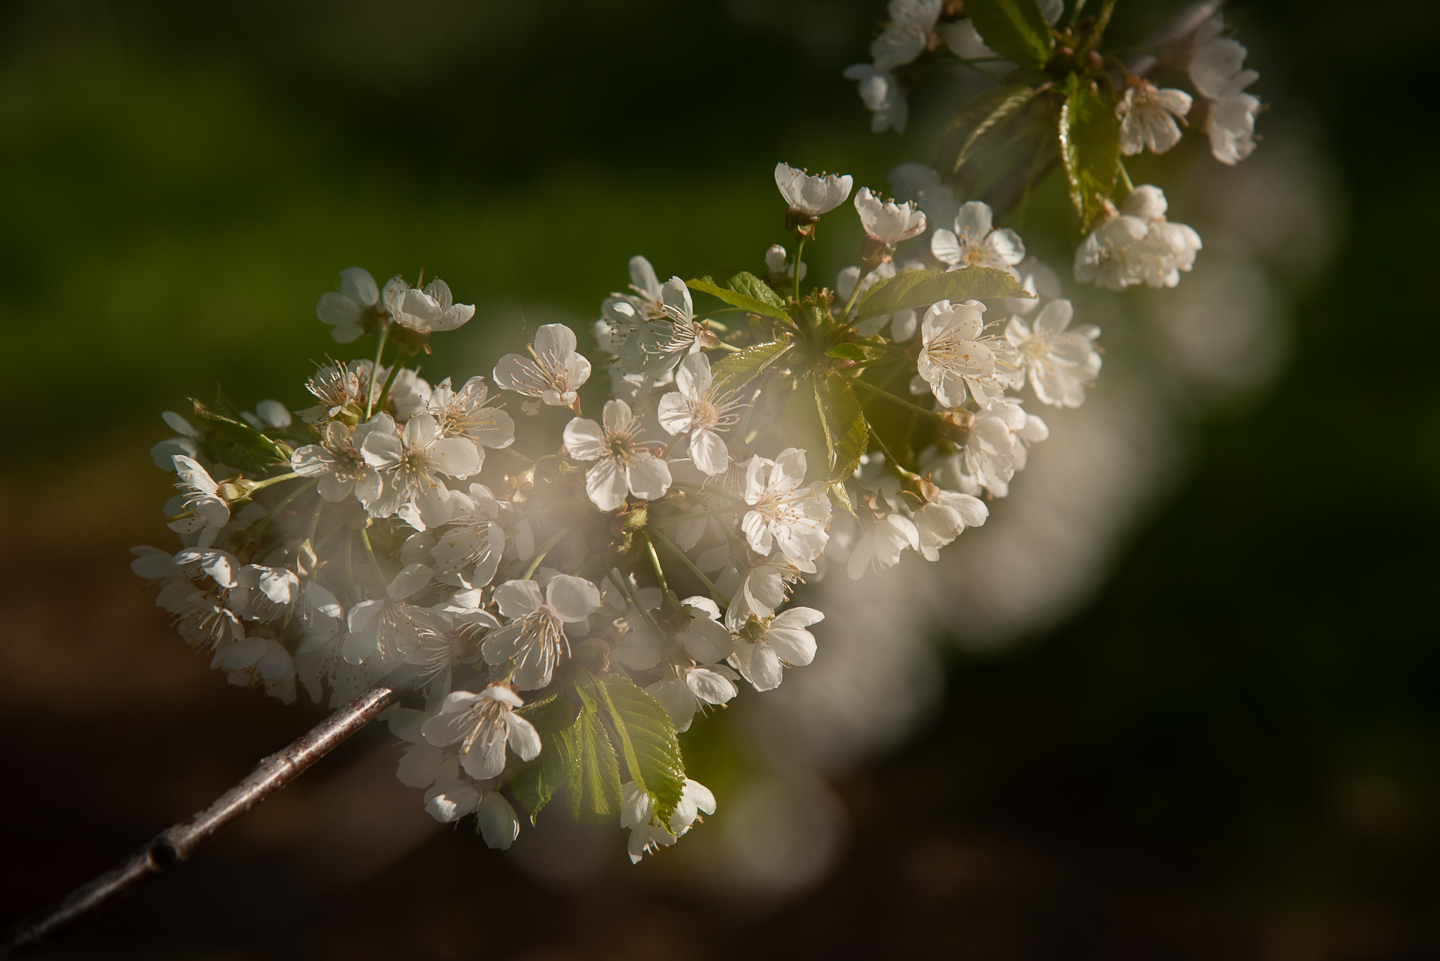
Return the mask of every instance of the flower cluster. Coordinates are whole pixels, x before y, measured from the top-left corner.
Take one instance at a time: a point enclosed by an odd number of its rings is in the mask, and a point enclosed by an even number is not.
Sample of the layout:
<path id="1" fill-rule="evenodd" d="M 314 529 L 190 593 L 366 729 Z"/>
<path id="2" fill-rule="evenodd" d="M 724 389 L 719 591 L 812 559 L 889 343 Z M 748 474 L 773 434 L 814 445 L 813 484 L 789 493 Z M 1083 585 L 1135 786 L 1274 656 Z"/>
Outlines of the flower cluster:
<path id="1" fill-rule="evenodd" d="M 1131 187 L 1122 158 L 1148 151 L 1161 155 L 1176 146 L 1191 123 L 1208 136 L 1214 159 L 1232 166 L 1250 155 L 1257 145 L 1253 128 L 1262 102 L 1246 90 L 1259 76 L 1244 66 L 1247 48 L 1227 35 L 1219 12 L 1154 45 L 1153 53 L 1124 60 L 1099 52 L 1110 7 L 1101 16 L 1078 19 L 1079 5 L 1067 21 L 1061 0 L 1015 0 L 1003 14 L 991 4 L 954 5 L 935 0 L 890 0 L 887 21 L 871 46 L 872 62 L 850 66 L 844 76 L 857 81 L 875 131 L 904 130 L 907 113 L 905 90 L 914 85 L 921 64 L 960 65 L 987 85 L 960 109 L 943 138 L 937 165 L 905 164 L 894 175 L 901 194 L 913 198 L 935 224 L 929 251 L 936 262 L 950 266 L 987 265 L 1011 269 L 1025 257 L 1012 231 L 992 231 L 989 219 L 979 220 L 975 201 L 956 208 L 955 197 L 977 197 L 1013 180 L 1029 191 L 1051 168 L 1039 160 L 1048 153 L 1062 170 L 1086 236 L 1073 261 L 1075 280 L 1114 290 L 1140 284 L 1171 287 L 1192 267 L 1201 242 L 1193 228 L 1165 221 L 1165 196 L 1154 186 Z M 1153 82 L 1148 75 L 1158 69 L 1176 78 L 1187 77 L 1194 92 Z M 958 10 L 974 16 L 947 20 Z"/>
<path id="2" fill-rule="evenodd" d="M 165 508 L 180 549 L 135 548 L 134 571 L 159 585 L 159 601 L 188 643 L 207 652 L 231 680 L 291 702 L 298 685 L 335 705 L 400 669 L 420 678 L 420 688 L 385 717 L 405 748 L 396 773 L 440 822 L 471 817 L 489 845 L 505 848 L 563 783 L 575 817 L 616 817 L 631 833 L 631 858 L 672 844 L 717 808 L 713 793 L 685 775 L 678 735 L 749 688 L 769 692 L 818 655 L 822 611 L 789 603 L 798 586 L 839 566 L 853 579 L 897 565 L 907 549 L 930 561 L 968 527 L 979 526 L 1048 429 L 1017 394 L 1029 385 L 1036 405 L 1078 407 L 1101 366 L 1094 327 L 1076 327 L 1055 278 L 981 202 L 962 206 L 953 226 L 926 238 L 926 214 L 862 186 L 852 199 L 867 238 L 860 264 L 843 271 L 834 289 L 804 289 L 805 266 L 776 243 L 764 252 L 762 273 L 663 282 L 643 256 L 630 260 L 631 289 L 603 300 L 593 336 L 611 383 L 597 419 L 585 416 L 580 395 L 593 369 L 568 326 L 548 324 L 485 375 L 429 383 L 412 364 L 433 333 L 458 327 L 473 315 L 438 279 L 421 288 L 351 268 L 316 308 L 340 344 L 373 335 L 375 357 L 325 363 L 304 384 L 315 403 L 294 415 L 276 400 L 239 412 L 222 399 L 164 419 L 178 433 L 151 451 L 180 492 Z M 803 249 L 821 219 L 851 200 L 853 180 L 776 166 L 788 226 Z M 505 408 L 516 401 L 528 416 L 517 422 Z M 699 310 L 691 292 L 715 303 Z"/>

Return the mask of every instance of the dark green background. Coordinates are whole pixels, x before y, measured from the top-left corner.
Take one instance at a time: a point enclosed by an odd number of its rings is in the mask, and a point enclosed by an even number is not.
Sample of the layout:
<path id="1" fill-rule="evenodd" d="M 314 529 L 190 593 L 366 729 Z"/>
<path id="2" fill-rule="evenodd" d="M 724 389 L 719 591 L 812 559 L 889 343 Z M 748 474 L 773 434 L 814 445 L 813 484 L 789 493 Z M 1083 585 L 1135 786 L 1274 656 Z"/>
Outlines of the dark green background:
<path id="1" fill-rule="evenodd" d="M 663 271 L 691 275 L 749 266 L 783 231 L 769 179 L 775 159 L 850 172 L 876 186 L 893 163 L 929 155 L 928 131 L 873 137 L 843 67 L 862 58 L 881 3 L 436 3 L 256 3 L 225 10 L 178 3 L 53 2 L 0 5 L 0 328 L 5 336 L 3 469 L 5 718 L 13 751 L 5 781 L 3 914 L 27 912 L 106 864 L 305 726 L 311 716 L 226 688 L 175 641 L 124 569 L 126 545 L 160 536 L 153 508 L 165 491 L 143 451 L 164 434 L 154 413 L 223 379 L 239 404 L 274 395 L 295 405 L 307 361 L 332 349 L 312 307 L 342 267 L 439 274 L 482 311 L 461 345 L 434 358 L 431 374 L 477 368 L 515 339 L 516 305 L 547 305 L 583 322 L 641 250 Z M 439 838 L 346 897 L 310 902 L 277 884 L 275 864 L 236 846 L 110 911 L 54 957 L 668 956 L 889 954 L 999 958 L 1424 958 L 1440 953 L 1440 632 L 1436 631 L 1440 408 L 1434 48 L 1440 9 L 1424 2 L 1273 2 L 1233 8 L 1274 116 L 1307 117 L 1342 175 L 1352 214 L 1332 267 L 1299 298 L 1292 363 L 1262 403 L 1195 427 L 1195 471 L 1131 544 L 1102 595 L 1053 635 L 1002 657 L 952 657 L 947 708 L 915 744 L 840 784 L 856 830 L 852 849 L 822 888 L 771 913 L 724 909 L 644 886 L 550 892 L 464 836 Z M 1170 12 L 1171 4 L 1121 0 L 1114 34 L 1133 39 Z M 832 276 L 854 241 L 840 233 L 807 256 L 820 278 Z M 200 778 L 193 795 L 165 788 L 178 765 Z M 138 681 L 150 671 L 173 679 L 174 699 Z"/>

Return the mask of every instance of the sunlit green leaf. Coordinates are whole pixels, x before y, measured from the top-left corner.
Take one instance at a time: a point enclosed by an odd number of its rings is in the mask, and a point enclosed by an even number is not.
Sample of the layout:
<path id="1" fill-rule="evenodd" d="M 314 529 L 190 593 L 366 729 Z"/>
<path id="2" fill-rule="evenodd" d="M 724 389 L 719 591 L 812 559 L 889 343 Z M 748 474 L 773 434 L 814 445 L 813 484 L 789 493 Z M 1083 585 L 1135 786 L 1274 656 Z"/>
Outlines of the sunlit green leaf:
<path id="1" fill-rule="evenodd" d="M 1044 17 L 1037 0 L 966 0 L 964 12 L 971 20 L 987 46 L 1003 57 L 1023 67 L 1039 67 L 1051 58 L 1054 43 L 1050 28 Z"/>
<path id="2" fill-rule="evenodd" d="M 857 344 L 849 343 L 841 343 L 830 347 L 826 352 L 828 356 L 857 361 L 863 361 L 866 355 L 863 348 Z"/>
<path id="3" fill-rule="evenodd" d="M 941 137 L 939 158 L 935 167 L 946 180 L 958 174 L 966 163 L 973 159 L 982 140 L 999 132 L 1007 122 L 1018 115 L 1036 96 L 1034 88 L 1021 84 L 1012 84 L 993 88 L 968 101 L 947 127 Z"/>
<path id="4" fill-rule="evenodd" d="M 742 272 L 730 278 L 727 285 L 731 290 L 739 294 L 770 305 L 783 311 L 785 307 L 785 301 L 764 281 L 754 275 L 747 272 Z"/>
<path id="5" fill-rule="evenodd" d="M 655 699 L 622 674 L 614 673 L 604 676 L 596 688 L 606 708 L 620 741 L 630 779 L 651 796 L 657 816 L 662 823 L 667 822 L 679 801 L 684 787 L 685 773 L 674 725 L 668 711 Z"/>
<path id="6" fill-rule="evenodd" d="M 787 349 L 790 345 L 784 342 L 773 342 L 753 346 L 726 356 L 712 364 L 712 373 L 716 392 L 739 391 L 767 370 Z"/>
<path id="7" fill-rule="evenodd" d="M 582 702 L 581 709 L 572 726 L 557 739 L 563 748 L 566 771 L 566 787 L 570 813 L 575 820 L 601 823 L 618 816 L 620 805 L 620 784 L 617 756 L 598 712 L 598 697 L 588 680 L 576 685 L 576 690 Z"/>
<path id="8" fill-rule="evenodd" d="M 693 279 L 685 282 L 690 289 L 710 294 L 730 305 L 759 315 L 771 317 L 788 323 L 790 319 L 789 314 L 781 307 L 749 295 L 719 286 L 705 279 Z"/>
<path id="9" fill-rule="evenodd" d="M 839 375 L 816 370 L 808 372 L 797 378 L 795 389 L 788 401 L 784 418 L 787 442 L 806 451 L 807 482 L 831 483 L 843 480 L 853 474 L 868 443 L 868 431 L 861 407 L 847 379 Z"/>
<path id="10" fill-rule="evenodd" d="M 534 725 L 541 739 L 543 749 L 538 757 L 516 769 L 506 780 L 516 800 L 530 816 L 532 824 L 540 811 L 567 780 L 567 754 L 560 737 L 574 725 L 574 708 L 564 696 L 556 695 L 542 702 L 527 705 L 517 711 Z"/>
<path id="11" fill-rule="evenodd" d="M 1083 229 L 1088 231 L 1105 200 L 1113 192 L 1119 171 L 1120 135 L 1119 124 L 1112 109 L 1101 99 L 1093 81 L 1081 79 L 1072 73 L 1066 80 L 1066 97 L 1059 119 L 1059 135 L 1062 159 L 1072 202 L 1081 218 Z"/>
<path id="12" fill-rule="evenodd" d="M 902 271 L 894 277 L 876 282 L 860 299 L 857 306 L 859 320 L 886 315 L 905 309 L 923 309 L 940 300 L 962 301 L 970 299 L 1021 298 L 1031 297 L 1009 273 L 995 268 L 975 266 L 953 271 Z"/>

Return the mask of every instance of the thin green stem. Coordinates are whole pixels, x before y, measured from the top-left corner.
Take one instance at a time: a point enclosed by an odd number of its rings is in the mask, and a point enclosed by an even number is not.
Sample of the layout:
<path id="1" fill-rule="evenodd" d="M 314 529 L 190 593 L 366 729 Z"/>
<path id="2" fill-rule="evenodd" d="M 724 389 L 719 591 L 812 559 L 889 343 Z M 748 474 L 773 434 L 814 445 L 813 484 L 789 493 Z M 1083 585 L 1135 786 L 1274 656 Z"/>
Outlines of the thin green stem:
<path id="1" fill-rule="evenodd" d="M 306 485 L 301 485 L 288 494 L 273 507 L 256 525 L 253 530 L 253 535 L 258 539 L 270 522 L 276 516 L 297 497 L 308 489 Z"/>
<path id="2" fill-rule="evenodd" d="M 370 419 L 372 412 L 372 406 L 376 388 L 376 383 L 385 345 L 388 338 L 389 323 L 382 320 L 375 359 L 373 365 L 365 406 L 365 421 Z"/>
<path id="3" fill-rule="evenodd" d="M 288 473 L 264 480 L 257 483 L 249 489 L 250 494 L 276 484 L 286 481 L 301 477 L 300 473 L 292 471 Z"/>
<path id="4" fill-rule="evenodd" d="M 369 538 L 367 529 L 361 529 L 359 532 L 364 548 L 371 564 L 376 574 L 379 579 L 382 591 L 390 583 L 379 563 Z"/>
<path id="5" fill-rule="evenodd" d="M 654 536 L 673 554 L 705 585 L 722 607 L 728 608 L 730 602 L 727 596 L 717 588 L 715 584 L 700 570 L 690 558 L 661 531 L 655 529 Z"/>
<path id="6" fill-rule="evenodd" d="M 715 517 L 737 513 L 737 508 L 727 507 L 678 514 L 658 516 L 649 521 L 650 525 L 669 526 L 678 526 L 693 519 Z"/>
<path id="7" fill-rule="evenodd" d="M 659 586 L 664 594 L 668 594 L 670 590 L 653 543 L 648 536 L 644 536 L 646 551 Z"/>
<path id="8" fill-rule="evenodd" d="M 563 527 L 541 545 L 520 579 L 525 580 L 531 579 L 543 560 L 559 540 L 569 531 Z"/>
<path id="9" fill-rule="evenodd" d="M 395 362 L 392 366 L 388 374 L 379 396 L 379 410 L 383 410 L 386 400 L 399 372 L 402 370 L 402 359 L 397 355 Z"/>
<path id="10" fill-rule="evenodd" d="M 1126 188 L 1127 196 L 1136 189 L 1122 161 L 1118 166 L 1120 177 L 1122 182 Z"/>
<path id="11" fill-rule="evenodd" d="M 503 453 L 518 458 L 527 465 L 533 465 L 535 461 L 512 447 L 496 448 L 500 453 Z"/>
<path id="12" fill-rule="evenodd" d="M 941 414 L 932 410 L 928 410 L 889 392 L 873 386 L 858 377 L 851 381 L 853 386 L 858 386 L 870 393 L 917 412 L 938 421 L 943 419 Z"/>
<path id="13" fill-rule="evenodd" d="M 720 341 L 715 345 L 722 350 L 734 353 L 741 352 L 743 348 Z"/>
<path id="14" fill-rule="evenodd" d="M 623 576 L 617 576 L 617 570 L 607 571 L 607 575 L 628 600 L 641 614 L 643 618 L 654 633 L 657 639 L 667 637 L 666 632 L 662 631 L 649 613 L 639 601 L 638 597 Z"/>
<path id="15" fill-rule="evenodd" d="M 794 296 L 797 304 L 801 298 L 800 278 L 801 260 L 805 243 L 805 238 L 801 236 L 798 240 L 797 252 L 795 257 L 794 276 Z"/>
<path id="16" fill-rule="evenodd" d="M 317 502 L 308 527 L 305 540 L 311 543 L 313 550 L 314 548 L 313 540 L 318 527 L 318 524 L 326 502 L 324 496 L 317 496 Z"/>

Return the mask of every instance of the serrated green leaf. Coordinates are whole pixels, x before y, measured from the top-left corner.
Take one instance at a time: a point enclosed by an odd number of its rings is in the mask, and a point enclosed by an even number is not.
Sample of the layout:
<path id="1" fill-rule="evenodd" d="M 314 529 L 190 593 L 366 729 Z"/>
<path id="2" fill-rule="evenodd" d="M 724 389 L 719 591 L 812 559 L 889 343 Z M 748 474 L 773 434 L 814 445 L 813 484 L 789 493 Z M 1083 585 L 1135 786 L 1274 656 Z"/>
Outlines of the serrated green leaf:
<path id="1" fill-rule="evenodd" d="M 1001 56 L 1023 67 L 1040 67 L 1052 57 L 1054 43 L 1050 28 L 1044 17 L 1037 0 L 966 0 L 964 11 L 970 18 L 986 45 Z"/>
<path id="2" fill-rule="evenodd" d="M 731 305 L 756 314 L 769 317 L 790 323 L 789 314 L 783 308 L 740 292 L 722 287 L 703 279 L 692 279 L 685 282 L 690 289 L 710 294 Z"/>
<path id="3" fill-rule="evenodd" d="M 864 350 L 858 344 L 848 343 L 841 343 L 832 346 L 826 352 L 827 356 L 858 361 L 863 361 L 866 356 Z"/>
<path id="4" fill-rule="evenodd" d="M 1025 298 L 1033 297 L 1008 273 L 996 268 L 973 266 L 953 271 L 902 271 L 894 277 L 876 282 L 860 299 L 857 306 L 857 320 L 861 321 L 907 309 L 923 309 L 941 300 L 961 301 L 970 299 Z"/>
<path id="5" fill-rule="evenodd" d="M 540 703 L 528 704 L 517 711 L 534 725 L 541 739 L 542 747 L 540 756 L 517 768 L 506 780 L 516 800 L 530 816 L 532 826 L 539 812 L 551 799 L 556 791 L 567 783 L 567 755 L 560 741 L 562 734 L 574 725 L 574 708 L 565 697 L 556 695 Z"/>
<path id="6" fill-rule="evenodd" d="M 984 139 L 997 134 L 1033 100 L 1037 92 L 1031 87 L 1020 83 L 993 88 L 968 101 L 947 127 L 941 137 L 939 158 L 935 167 L 945 180 L 958 175 L 966 163 L 974 159 L 978 149 Z"/>
<path id="7" fill-rule="evenodd" d="M 565 747 L 566 785 L 570 813 L 576 821 L 603 823 L 617 816 L 620 809 L 620 781 L 616 753 L 598 713 L 597 697 L 589 680 L 575 687 L 582 701 L 581 709 L 572 726 L 562 733 L 559 740 Z"/>
<path id="8" fill-rule="evenodd" d="M 711 368 L 714 388 L 717 393 L 739 391 L 767 370 L 787 349 L 790 345 L 784 342 L 772 342 L 757 345 L 732 353 L 713 363 Z"/>
<path id="9" fill-rule="evenodd" d="M 742 272 L 730 278 L 727 285 L 731 290 L 739 294 L 770 305 L 783 311 L 786 305 L 784 300 L 762 280 L 754 275 L 747 272 Z"/>
<path id="10" fill-rule="evenodd" d="M 226 464 L 247 472 L 258 473 L 290 460 L 275 442 L 237 416 L 232 417 L 206 406 L 195 398 L 190 398 L 200 430 L 199 447 L 209 460 Z M 234 411 L 221 394 L 217 406 Z"/>
<path id="11" fill-rule="evenodd" d="M 1072 202 L 1082 221 L 1082 229 L 1088 231 L 1103 206 L 1103 201 L 1113 193 L 1119 170 L 1120 144 L 1120 128 L 1113 110 L 1101 99 L 1093 81 L 1082 80 L 1073 73 L 1066 80 L 1066 98 L 1059 117 L 1059 137 L 1062 159 Z"/>
<path id="12" fill-rule="evenodd" d="M 667 710 L 656 700 L 623 674 L 613 673 L 604 676 L 597 688 L 620 740 L 630 778 L 653 799 L 655 814 L 661 823 L 667 823 L 681 797 L 685 780 L 684 767 L 673 722 Z"/>
<path id="13" fill-rule="evenodd" d="M 831 372 L 823 381 L 815 380 L 817 400 L 822 416 L 828 448 L 831 482 L 840 482 L 853 474 L 868 446 L 869 432 L 862 408 L 847 379 Z"/>

